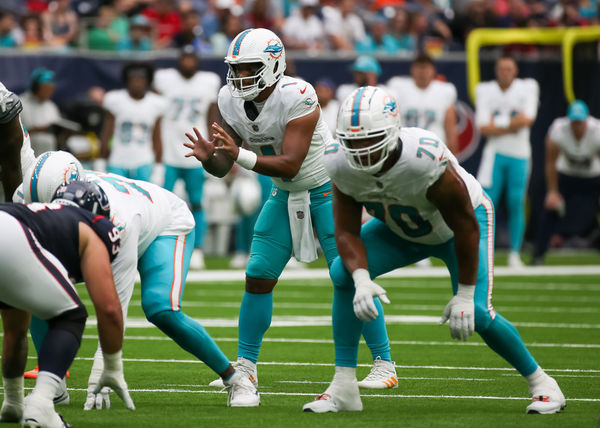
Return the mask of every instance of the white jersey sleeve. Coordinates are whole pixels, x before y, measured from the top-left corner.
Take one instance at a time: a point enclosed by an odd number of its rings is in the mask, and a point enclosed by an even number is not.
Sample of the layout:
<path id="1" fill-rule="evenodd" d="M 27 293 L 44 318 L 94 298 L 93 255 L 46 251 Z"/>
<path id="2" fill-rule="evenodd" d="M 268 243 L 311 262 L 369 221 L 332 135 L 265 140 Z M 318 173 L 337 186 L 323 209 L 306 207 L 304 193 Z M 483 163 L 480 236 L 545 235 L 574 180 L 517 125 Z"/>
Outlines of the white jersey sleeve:
<path id="1" fill-rule="evenodd" d="M 480 82 L 476 87 L 475 91 L 476 95 L 476 115 L 475 119 L 476 123 L 476 126 L 480 128 L 489 124 L 492 120 L 492 112 L 489 104 L 487 101 L 489 90 L 489 86 L 488 82 Z"/>

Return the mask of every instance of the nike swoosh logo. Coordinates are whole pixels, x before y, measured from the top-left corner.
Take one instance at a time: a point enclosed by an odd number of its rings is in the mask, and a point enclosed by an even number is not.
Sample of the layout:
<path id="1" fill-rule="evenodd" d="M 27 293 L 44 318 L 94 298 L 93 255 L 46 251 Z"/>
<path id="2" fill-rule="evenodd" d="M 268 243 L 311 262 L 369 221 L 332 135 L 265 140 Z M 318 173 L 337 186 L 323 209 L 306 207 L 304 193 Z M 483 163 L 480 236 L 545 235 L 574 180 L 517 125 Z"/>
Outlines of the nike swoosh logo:
<path id="1" fill-rule="evenodd" d="M 325 197 L 331 194 L 333 191 L 328 191 L 330 192 L 324 192 L 323 195 Z"/>
<path id="2" fill-rule="evenodd" d="M 307 86 L 305 86 L 301 91 L 300 89 L 300 93 L 303 94 L 304 94 L 307 88 Z"/>

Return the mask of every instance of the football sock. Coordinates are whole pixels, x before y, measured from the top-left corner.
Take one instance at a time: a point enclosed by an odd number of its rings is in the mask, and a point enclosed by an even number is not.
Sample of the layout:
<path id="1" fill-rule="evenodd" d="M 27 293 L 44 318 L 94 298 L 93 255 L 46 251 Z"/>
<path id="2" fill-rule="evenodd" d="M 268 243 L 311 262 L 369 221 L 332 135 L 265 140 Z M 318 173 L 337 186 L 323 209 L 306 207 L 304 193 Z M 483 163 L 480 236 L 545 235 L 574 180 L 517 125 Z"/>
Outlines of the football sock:
<path id="1" fill-rule="evenodd" d="M 545 382 L 549 377 L 543 370 L 542 368 L 538 366 L 536 370 L 531 374 L 525 377 L 528 383 L 529 388 L 531 389 Z"/>
<path id="2" fill-rule="evenodd" d="M 350 288 L 334 287 L 333 307 L 332 311 L 334 344 L 335 348 L 335 360 L 336 370 L 342 367 L 355 368 L 357 364 L 358 345 L 363 324 L 354 314 L 352 301 L 354 296 L 354 290 Z"/>
<path id="3" fill-rule="evenodd" d="M 48 325 L 47 321 L 43 320 L 32 315 L 31 319 L 30 330 L 31 335 L 34 346 L 38 355 L 39 355 L 43 342 L 47 334 L 48 330 Z"/>
<path id="4" fill-rule="evenodd" d="M 202 209 L 191 211 L 196 224 L 195 231 L 194 248 L 203 248 L 203 243 L 204 237 L 206 233 L 206 224 L 204 220 L 204 213 Z"/>
<path id="5" fill-rule="evenodd" d="M 150 321 L 171 338 L 182 348 L 204 362 L 214 371 L 219 374 L 226 370 L 230 363 L 228 359 L 202 325 L 192 319 L 181 311 L 163 311 L 148 317 Z"/>
<path id="6" fill-rule="evenodd" d="M 269 327 L 271 322 L 273 307 L 273 296 L 272 292 L 263 294 L 256 294 L 245 292 L 242 301 L 240 309 L 239 322 L 238 357 L 242 357 L 256 363 L 257 361 L 263 336 Z"/>
<path id="7" fill-rule="evenodd" d="M 538 367 L 537 363 L 525 346 L 516 328 L 507 320 L 497 313 L 494 319 L 486 330 L 479 333 L 488 346 L 511 364 L 522 376 L 528 376 L 535 372 Z"/>
<path id="8" fill-rule="evenodd" d="M 61 378 L 52 373 L 45 371 L 40 370 L 35 386 L 31 395 L 32 398 L 38 397 L 39 398 L 43 398 L 52 401 L 56 395 Z"/>
<path id="9" fill-rule="evenodd" d="M 80 346 L 80 340 L 71 332 L 58 328 L 51 328 L 48 332 L 44 340 L 38 355 L 38 361 L 39 367 L 38 380 L 39 382 L 39 375 L 43 372 L 49 372 L 61 379 L 65 376 L 67 370 L 73 361 Z"/>
<path id="10" fill-rule="evenodd" d="M 363 325 L 362 333 L 367 345 L 371 351 L 373 360 L 376 360 L 378 356 L 383 360 L 391 362 L 391 356 L 389 340 L 385 324 L 383 307 L 378 297 L 373 299 L 378 312 L 378 317 L 374 320 L 370 322 L 365 322 Z"/>

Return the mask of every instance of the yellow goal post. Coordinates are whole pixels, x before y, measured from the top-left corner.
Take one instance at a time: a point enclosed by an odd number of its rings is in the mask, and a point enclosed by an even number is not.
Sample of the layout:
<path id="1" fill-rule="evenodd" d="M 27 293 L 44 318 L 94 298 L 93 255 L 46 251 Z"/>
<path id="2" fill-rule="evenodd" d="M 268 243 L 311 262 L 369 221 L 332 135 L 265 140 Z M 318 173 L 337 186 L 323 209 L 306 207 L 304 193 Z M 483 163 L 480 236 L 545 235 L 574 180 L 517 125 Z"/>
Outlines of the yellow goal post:
<path id="1" fill-rule="evenodd" d="M 591 26 L 589 27 L 567 27 L 547 28 L 513 29 L 482 28 L 473 30 L 467 38 L 467 78 L 468 92 L 471 100 L 475 105 L 475 88 L 480 79 L 480 70 L 479 51 L 482 46 L 516 43 L 525 43 L 555 45 L 561 45 L 562 52 L 563 83 L 565 96 L 568 102 L 575 101 L 573 86 L 573 48 L 576 43 L 600 40 L 600 26 Z"/>

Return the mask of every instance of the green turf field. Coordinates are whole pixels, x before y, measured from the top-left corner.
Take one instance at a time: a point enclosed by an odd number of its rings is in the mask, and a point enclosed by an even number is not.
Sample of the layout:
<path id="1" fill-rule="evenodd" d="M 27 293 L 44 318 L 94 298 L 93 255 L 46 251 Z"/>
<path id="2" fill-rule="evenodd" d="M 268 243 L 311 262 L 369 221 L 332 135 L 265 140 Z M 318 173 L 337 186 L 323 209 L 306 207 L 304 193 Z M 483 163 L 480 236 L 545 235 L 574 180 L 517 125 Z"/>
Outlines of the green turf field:
<path id="1" fill-rule="evenodd" d="M 328 280 L 281 281 L 275 291 L 273 324 L 263 342 L 258 371 L 262 404 L 259 408 L 233 409 L 226 407 L 226 393 L 206 385 L 216 377 L 206 366 L 181 349 L 156 329 L 146 325 L 140 305 L 139 286 L 135 291 L 129 313 L 130 324 L 124 345 L 125 373 L 137 410 L 130 413 L 113 393 L 111 410 L 83 412 L 82 408 L 92 356 L 96 346 L 96 329 L 88 324 L 80 353 L 72 367 L 69 382 L 71 404 L 57 409 L 74 427 L 259 427 L 336 427 L 340 426 L 453 427 L 597 427 L 600 412 L 600 276 L 577 276 L 533 277 L 496 277 L 493 302 L 496 310 L 514 323 L 537 360 L 559 382 L 568 401 L 565 411 L 557 415 L 525 415 L 525 408 L 529 402 L 526 384 L 508 364 L 486 347 L 477 335 L 464 344 L 451 341 L 447 326 L 438 326 L 436 321 L 450 297 L 448 279 L 413 278 L 380 280 L 392 303 L 385 307 L 393 357 L 398 367 L 399 388 L 382 391 L 361 391 L 364 412 L 319 415 L 302 413 L 302 405 L 323 391 L 333 375 L 333 344 L 329 318 L 332 290 Z M 236 358 L 237 318 L 243 286 L 240 282 L 187 283 L 184 299 L 185 312 L 200 320 L 230 358 Z M 364 343 L 360 346 L 358 376 L 363 377 L 369 370 L 370 355 Z M 28 369 L 36 365 L 31 350 Z M 34 384 L 28 380 L 25 388 Z"/>

